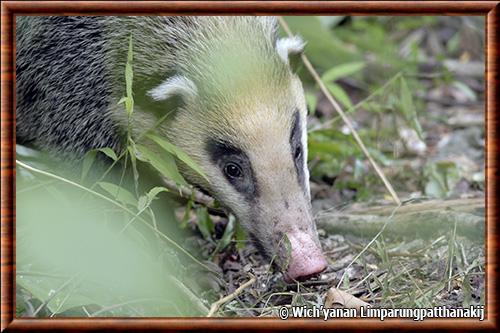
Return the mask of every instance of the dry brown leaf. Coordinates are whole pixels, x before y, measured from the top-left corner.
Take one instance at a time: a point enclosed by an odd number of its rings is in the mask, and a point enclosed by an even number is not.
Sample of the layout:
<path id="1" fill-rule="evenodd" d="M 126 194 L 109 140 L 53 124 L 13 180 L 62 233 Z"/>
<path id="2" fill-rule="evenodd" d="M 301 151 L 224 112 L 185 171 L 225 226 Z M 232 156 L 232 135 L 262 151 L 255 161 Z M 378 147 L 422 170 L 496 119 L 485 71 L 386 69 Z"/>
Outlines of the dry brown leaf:
<path id="1" fill-rule="evenodd" d="M 370 305 L 356 297 L 334 287 L 331 287 L 326 294 L 325 305 L 326 308 L 334 308 L 332 307 L 341 308 L 354 308 L 358 310 L 362 307 L 366 307 Z"/>

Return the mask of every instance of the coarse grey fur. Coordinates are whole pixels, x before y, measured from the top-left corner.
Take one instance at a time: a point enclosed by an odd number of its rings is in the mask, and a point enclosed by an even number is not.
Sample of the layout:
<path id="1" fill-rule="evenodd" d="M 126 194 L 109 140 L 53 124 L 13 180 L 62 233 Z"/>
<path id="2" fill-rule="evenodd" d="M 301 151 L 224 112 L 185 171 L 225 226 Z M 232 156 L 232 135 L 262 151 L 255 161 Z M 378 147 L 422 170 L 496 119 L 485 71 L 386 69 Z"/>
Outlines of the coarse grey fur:
<path id="1" fill-rule="evenodd" d="M 133 37 L 134 53 L 134 90 L 137 106 L 148 104 L 144 99 L 147 92 L 175 73 L 191 74 L 191 79 L 200 82 L 212 73 L 205 63 L 200 63 L 198 67 L 193 67 L 193 59 L 203 55 L 211 46 L 208 42 L 200 43 L 200 38 L 212 36 L 211 30 L 216 30 L 228 23 L 228 18 L 206 17 L 78 17 L 66 16 L 24 17 L 19 15 L 16 22 L 16 49 L 17 139 L 19 143 L 30 143 L 39 148 L 63 156 L 79 157 L 91 148 L 109 147 L 119 151 L 122 142 L 120 125 L 113 116 L 118 100 L 124 95 L 125 87 L 124 72 L 129 36 Z M 258 31 L 274 42 L 276 38 L 276 21 L 272 18 L 246 17 L 242 19 L 230 18 L 236 27 Z"/>
<path id="2" fill-rule="evenodd" d="M 89 17 L 54 17 L 18 17 L 16 23 L 16 131 L 17 141 L 24 144 L 29 143 L 43 150 L 53 152 L 56 156 L 67 155 L 80 156 L 89 149 L 101 147 L 120 148 L 119 130 L 115 122 L 108 114 L 109 105 L 113 103 L 112 88 L 104 61 L 107 51 L 103 28 L 97 19 Z"/>

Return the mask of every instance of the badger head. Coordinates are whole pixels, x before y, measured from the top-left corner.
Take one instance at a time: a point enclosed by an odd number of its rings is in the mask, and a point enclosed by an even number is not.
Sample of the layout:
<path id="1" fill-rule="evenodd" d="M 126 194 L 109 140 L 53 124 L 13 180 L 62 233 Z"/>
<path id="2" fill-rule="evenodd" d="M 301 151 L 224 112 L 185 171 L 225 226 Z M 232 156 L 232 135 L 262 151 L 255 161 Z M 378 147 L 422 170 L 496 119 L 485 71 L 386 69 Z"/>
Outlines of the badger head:
<path id="1" fill-rule="evenodd" d="M 290 38 L 273 41 L 269 39 L 254 42 L 226 36 L 220 40 L 208 42 L 206 53 L 194 55 L 182 73 L 170 78 L 149 93 L 156 100 L 166 99 L 173 95 L 182 95 L 184 102 L 164 131 L 172 142 L 183 149 L 198 163 L 208 177 L 209 182 L 187 168 L 183 168 L 184 175 L 193 183 L 207 190 L 236 216 L 262 254 L 273 259 L 283 268 L 286 280 L 303 279 L 324 270 L 327 263 L 322 253 L 311 211 L 307 164 L 306 107 L 302 85 L 299 79 L 289 68 L 288 54 L 302 51 L 303 43 L 299 38 Z M 204 48 L 198 44 L 198 50 Z"/>

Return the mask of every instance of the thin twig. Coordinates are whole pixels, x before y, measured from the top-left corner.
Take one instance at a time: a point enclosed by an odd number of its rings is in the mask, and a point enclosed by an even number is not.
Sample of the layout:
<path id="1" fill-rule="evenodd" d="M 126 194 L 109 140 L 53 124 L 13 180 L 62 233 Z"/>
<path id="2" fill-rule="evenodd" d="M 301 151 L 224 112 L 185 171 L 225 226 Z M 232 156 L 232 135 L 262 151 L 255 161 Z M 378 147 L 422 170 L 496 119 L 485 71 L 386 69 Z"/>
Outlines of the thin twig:
<path id="1" fill-rule="evenodd" d="M 163 180 L 165 187 L 174 193 L 178 194 L 181 197 L 187 199 L 193 198 L 194 201 L 207 207 L 208 208 L 215 208 L 215 199 L 195 189 L 191 189 L 184 186 L 177 185 L 174 181 L 164 178 Z"/>
<path id="2" fill-rule="evenodd" d="M 348 117 L 345 114 L 342 109 L 328 90 L 325 85 L 305 54 L 301 54 L 302 61 L 318 85 L 325 96 L 341 117 L 353 136 L 359 146 L 381 179 L 397 205 L 401 205 L 401 201 L 390 183 L 385 176 L 383 172 L 376 162 L 373 159 L 362 141 Z M 290 37 L 293 35 L 289 27 L 283 18 L 279 17 L 279 21 L 284 30 Z"/>
<path id="3" fill-rule="evenodd" d="M 232 293 L 220 299 L 212 304 L 209 312 L 207 316 L 208 317 L 212 317 L 218 311 L 221 306 L 237 297 L 242 291 L 251 285 L 256 281 L 256 277 L 253 275 L 251 275 L 251 279 L 241 285 Z"/>

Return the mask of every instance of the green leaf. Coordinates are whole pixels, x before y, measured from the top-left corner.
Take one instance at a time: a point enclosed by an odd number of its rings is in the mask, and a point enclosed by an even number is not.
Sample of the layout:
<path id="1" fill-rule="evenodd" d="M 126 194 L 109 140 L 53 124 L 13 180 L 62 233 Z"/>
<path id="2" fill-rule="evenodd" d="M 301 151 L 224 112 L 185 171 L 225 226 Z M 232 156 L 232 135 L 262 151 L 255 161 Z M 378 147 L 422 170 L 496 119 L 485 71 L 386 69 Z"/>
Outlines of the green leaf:
<path id="1" fill-rule="evenodd" d="M 121 203 L 135 207 L 137 206 L 137 200 L 132 193 L 131 193 L 127 190 L 117 185 L 111 183 L 105 182 L 98 182 L 98 185 L 111 195 L 114 198 Z"/>
<path id="2" fill-rule="evenodd" d="M 142 211 L 151 205 L 152 201 L 156 198 L 159 193 L 164 192 L 169 192 L 168 188 L 162 187 L 154 187 L 145 195 L 143 195 L 139 198 L 137 207 L 138 211 Z"/>
<path id="3" fill-rule="evenodd" d="M 341 65 L 336 66 L 330 69 L 323 74 L 321 78 L 323 82 L 327 83 L 329 82 L 333 82 L 339 79 L 352 75 L 357 72 L 361 70 L 365 67 L 365 62 L 348 62 L 350 63 L 345 63 Z"/>
<path id="4" fill-rule="evenodd" d="M 164 192 L 169 192 L 169 190 L 167 188 L 158 186 L 151 189 L 147 194 L 147 196 L 150 202 L 154 200 L 157 196 L 159 193 Z"/>
<path id="5" fill-rule="evenodd" d="M 330 154 L 339 157 L 348 156 L 354 153 L 355 151 L 349 144 L 345 142 L 335 141 L 319 141 L 314 138 L 310 137 L 309 136 L 308 143 L 310 154 L 312 157 L 316 154 Z"/>
<path id="6" fill-rule="evenodd" d="M 230 214 L 228 220 L 228 222 L 226 226 L 223 234 L 221 238 L 218 242 L 216 247 L 212 255 L 212 256 L 219 252 L 223 251 L 230 243 L 232 239 L 235 234 L 236 226 L 236 220 L 234 216 L 235 215 Z"/>
<path id="7" fill-rule="evenodd" d="M 117 155 L 116 154 L 112 149 L 108 147 L 103 147 L 105 148 L 101 148 L 95 149 L 98 151 L 103 153 L 114 161 L 117 161 L 118 159 Z"/>
<path id="8" fill-rule="evenodd" d="M 455 53 L 459 48 L 461 37 L 459 32 L 458 31 L 455 35 L 448 39 L 448 40 L 446 43 L 446 47 L 448 52 L 451 53 Z"/>
<path id="9" fill-rule="evenodd" d="M 417 118 L 417 115 L 412 95 L 409 89 L 405 79 L 401 76 L 400 80 L 401 84 L 400 96 L 401 102 L 401 107 L 400 109 L 402 114 L 408 125 L 415 130 L 419 138 L 423 141 L 423 132 L 420 124 Z"/>
<path id="10" fill-rule="evenodd" d="M 131 63 L 133 60 L 133 39 L 132 35 L 130 35 L 129 40 L 129 44 L 127 58 L 127 62 Z"/>
<path id="11" fill-rule="evenodd" d="M 235 230 L 236 249 L 237 248 L 239 250 L 243 249 L 245 246 L 247 238 L 247 236 L 246 232 L 242 227 L 240 223 L 236 223 Z"/>
<path id="12" fill-rule="evenodd" d="M 191 214 L 191 210 L 193 206 L 193 200 L 189 199 L 185 207 L 185 212 L 180 224 L 181 226 L 181 228 L 186 228 Z"/>
<path id="13" fill-rule="evenodd" d="M 136 191 L 136 193 L 138 192 L 139 182 L 139 174 L 137 168 L 137 164 L 135 152 L 136 151 L 135 144 L 130 138 L 129 140 L 129 146 L 127 147 L 128 153 L 129 158 L 130 158 L 132 169 L 134 179 L 134 183 Z"/>
<path id="14" fill-rule="evenodd" d="M 130 116 L 133 112 L 134 106 L 134 102 L 133 98 L 127 97 L 125 101 L 126 109 L 127 112 Z"/>
<path id="15" fill-rule="evenodd" d="M 169 192 L 169 190 L 167 188 L 163 187 L 154 187 L 146 194 L 147 198 L 147 206 L 148 206 L 153 202 L 151 201 L 155 200 L 159 193 L 164 192 Z"/>
<path id="16" fill-rule="evenodd" d="M 210 217 L 210 216 L 206 207 L 202 207 L 198 209 L 197 210 L 197 218 L 198 216 L 197 223 L 198 227 L 204 238 L 204 239 L 209 240 L 211 239 L 211 235 L 215 230 L 215 228 L 213 222 Z"/>
<path id="17" fill-rule="evenodd" d="M 234 237 L 236 241 L 236 247 L 239 251 L 240 250 L 244 249 L 246 244 L 247 238 L 247 234 L 245 230 L 241 225 L 240 223 L 236 223 L 236 229 L 234 233 Z"/>
<path id="18" fill-rule="evenodd" d="M 400 87 L 400 95 L 401 103 L 402 109 L 401 107 L 401 112 L 405 119 L 409 120 L 410 119 L 415 115 L 415 112 L 413 100 L 411 93 L 407 85 L 406 80 L 402 77 L 401 76 L 400 82 L 401 86 Z"/>
<path id="19" fill-rule="evenodd" d="M 282 239 L 280 243 L 282 243 L 285 249 L 285 258 L 280 264 L 283 271 L 286 271 L 290 262 L 291 258 L 292 246 L 290 241 L 287 235 L 285 234 Z"/>
<path id="20" fill-rule="evenodd" d="M 437 162 L 432 162 L 426 165 L 424 169 L 424 175 L 427 179 L 425 186 L 425 194 L 431 197 L 444 198 L 448 196 L 456 185 L 460 178 L 458 167 L 454 162 L 446 161 L 441 161 Z"/>
<path id="21" fill-rule="evenodd" d="M 140 160 L 148 163 L 158 171 L 164 176 L 174 181 L 178 184 L 187 186 L 188 184 L 179 172 L 173 156 L 167 152 L 162 153 L 164 154 L 159 154 L 152 151 L 148 148 L 142 145 L 136 144 L 135 156 Z"/>
<path id="22" fill-rule="evenodd" d="M 86 178 L 91 167 L 95 161 L 97 153 L 97 152 L 101 152 L 105 154 L 107 156 L 117 162 L 118 158 L 116 154 L 111 148 L 105 147 L 103 148 L 93 149 L 87 152 L 82 163 L 82 170 L 81 179 L 82 181 Z"/>
<path id="23" fill-rule="evenodd" d="M 172 144 L 165 139 L 153 134 L 148 134 L 147 136 L 161 147 L 166 151 L 176 156 L 176 157 L 187 165 L 208 181 L 209 181 L 207 177 L 203 172 L 196 162 L 189 157 L 184 151 Z"/>
<path id="24" fill-rule="evenodd" d="M 132 66 L 129 62 L 128 64 L 127 62 L 125 70 L 126 86 L 127 99 L 131 98 L 132 94 L 132 90 L 133 74 Z"/>
<path id="25" fill-rule="evenodd" d="M 230 214 L 228 220 L 224 233 L 221 238 L 218 245 L 220 245 L 219 251 L 223 250 L 230 244 L 231 240 L 234 235 L 235 231 L 236 219 L 234 215 Z"/>
<path id="26" fill-rule="evenodd" d="M 307 43 L 305 51 L 312 64 L 319 68 L 328 69 L 334 66 L 351 61 L 362 60 L 362 54 L 349 47 L 328 29 L 322 25 L 319 17 L 309 16 L 287 16 L 283 17 L 291 29 L 294 33 L 299 32 L 303 38 Z"/>
<path id="27" fill-rule="evenodd" d="M 81 180 L 82 181 L 86 178 L 89 171 L 95 160 L 97 151 L 95 150 L 91 150 L 86 153 L 82 163 L 82 167 Z"/>
<path id="28" fill-rule="evenodd" d="M 349 109 L 353 107 L 353 105 L 349 97 L 345 91 L 338 85 L 334 83 L 327 83 L 326 85 L 328 89 L 335 99 L 339 101 L 345 108 Z"/>
<path id="29" fill-rule="evenodd" d="M 133 56 L 133 49 L 132 34 L 129 40 L 129 46 L 128 50 L 127 61 L 125 69 L 126 91 L 126 97 L 119 101 L 124 100 L 126 107 L 127 114 L 130 116 L 133 112 L 134 104 L 132 88 L 133 86 L 133 70 L 132 66 Z"/>
<path id="30" fill-rule="evenodd" d="M 308 92 L 306 92 L 305 95 L 306 103 L 308 108 L 309 114 L 314 114 L 315 110 L 316 110 L 317 104 L 318 99 L 316 95 L 312 93 Z"/>
<path id="31" fill-rule="evenodd" d="M 460 90 L 462 93 L 466 95 L 469 100 L 473 101 L 477 101 L 477 94 L 468 86 L 462 82 L 458 81 L 454 81 L 453 84 L 453 86 Z"/>
<path id="32" fill-rule="evenodd" d="M 137 205 L 137 210 L 140 212 L 147 208 L 149 205 L 148 197 L 145 195 L 141 195 L 139 198 Z"/>

